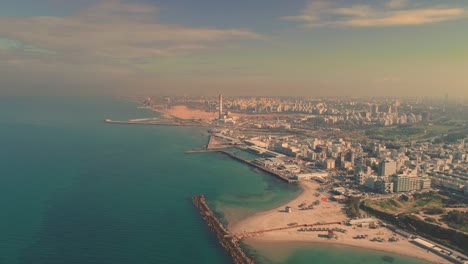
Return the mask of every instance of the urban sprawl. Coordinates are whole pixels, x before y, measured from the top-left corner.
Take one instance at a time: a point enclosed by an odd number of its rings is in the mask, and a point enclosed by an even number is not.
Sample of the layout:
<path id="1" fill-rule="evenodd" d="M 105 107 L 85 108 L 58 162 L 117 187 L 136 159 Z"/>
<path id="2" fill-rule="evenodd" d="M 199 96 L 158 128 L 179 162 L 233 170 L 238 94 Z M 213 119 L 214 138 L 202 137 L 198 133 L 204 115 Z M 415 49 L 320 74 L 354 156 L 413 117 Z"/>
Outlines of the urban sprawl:
<path id="1" fill-rule="evenodd" d="M 186 151 L 190 153 L 217 151 L 278 177 L 286 182 L 299 184 L 305 192 L 284 208 L 246 219 L 227 230 L 219 227 L 221 237 L 227 236 L 235 240 L 260 234 L 268 240 L 267 231 L 270 238 L 292 241 L 304 239 L 308 241 L 323 241 L 318 238 L 307 236 L 304 231 L 328 231 L 328 238 L 343 244 L 354 245 L 357 238 L 361 246 L 382 250 L 389 250 L 376 244 L 386 241 L 393 242 L 393 248 L 400 253 L 419 257 L 418 249 L 425 249 L 453 263 L 465 263 L 468 259 L 468 189 L 468 101 L 459 98 L 451 99 L 447 94 L 443 97 L 366 98 L 244 97 L 218 97 L 162 97 L 134 98 L 145 107 L 159 113 L 156 117 L 116 121 L 106 119 L 107 123 L 206 127 L 209 134 L 208 144 L 202 148 Z M 377 233 L 373 234 L 371 229 L 381 227 L 388 228 Z M 211 210 L 200 206 L 202 216 Z M 428 255 L 425 260 L 440 261 Z M 207 217 L 209 223 L 218 221 Z M 287 232 L 292 228 L 297 228 L 296 232 Z M 348 233 L 338 237 L 337 232 Z M 414 249 L 408 241 L 418 246 Z M 282 215 L 277 212 L 285 212 L 290 214 Z M 346 223 L 352 227 L 342 227 Z"/>
<path id="2" fill-rule="evenodd" d="M 259 164 L 281 171 L 292 179 L 301 180 L 313 178 L 325 182 L 329 176 L 339 177 L 350 187 L 362 186 L 361 190 L 385 194 L 428 190 L 432 187 L 440 188 L 468 196 L 468 144 L 465 140 L 468 122 L 465 113 L 468 105 L 462 101 L 450 101 L 447 96 L 441 99 L 420 97 L 396 99 L 383 98 L 379 99 L 356 98 L 350 99 L 334 98 L 324 99 L 280 98 L 223 98 L 221 94 L 218 98 L 203 98 L 171 97 L 159 98 L 159 105 L 151 98 L 144 100 L 146 104 L 159 109 L 181 104 L 211 112 L 217 112 L 219 116 L 206 120 L 193 120 L 208 125 L 215 125 L 212 130 L 214 134 L 231 144 L 241 146 L 247 150 L 266 157 L 255 160 Z M 348 188 L 344 193 L 356 193 Z"/>

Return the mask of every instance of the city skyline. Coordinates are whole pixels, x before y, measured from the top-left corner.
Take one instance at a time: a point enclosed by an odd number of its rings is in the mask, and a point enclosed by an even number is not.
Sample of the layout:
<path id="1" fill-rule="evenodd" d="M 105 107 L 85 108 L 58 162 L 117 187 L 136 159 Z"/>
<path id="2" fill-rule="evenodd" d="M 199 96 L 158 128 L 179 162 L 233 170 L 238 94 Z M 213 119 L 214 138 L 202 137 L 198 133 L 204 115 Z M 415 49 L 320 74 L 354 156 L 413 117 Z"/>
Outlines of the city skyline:
<path id="1" fill-rule="evenodd" d="M 460 1 L 412 1 L 398 0 L 376 1 L 271 1 L 266 2 L 205 0 L 194 2 L 184 0 L 172 1 L 81 1 L 71 3 L 59 0 L 39 2 L 28 0 L 0 4 L 0 95 L 82 95 L 183 94 L 194 95 L 209 94 L 265 96 L 269 95 L 318 96 L 403 96 L 427 95 L 432 96 L 468 97 L 468 80 L 465 74 L 468 70 L 468 35 L 462 34 L 468 25 L 466 14 L 467 6 Z"/>

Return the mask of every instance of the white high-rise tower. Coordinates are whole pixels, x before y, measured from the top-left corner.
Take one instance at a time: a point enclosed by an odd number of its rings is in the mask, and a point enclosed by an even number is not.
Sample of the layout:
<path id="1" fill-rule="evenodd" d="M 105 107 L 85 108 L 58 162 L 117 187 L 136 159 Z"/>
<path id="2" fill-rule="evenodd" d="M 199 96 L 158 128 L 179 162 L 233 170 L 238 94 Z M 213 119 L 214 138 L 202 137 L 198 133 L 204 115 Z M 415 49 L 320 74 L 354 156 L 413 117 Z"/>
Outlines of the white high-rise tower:
<path id="1" fill-rule="evenodd" d="M 221 93 L 219 96 L 219 119 L 222 119 L 223 117 L 223 98 Z"/>

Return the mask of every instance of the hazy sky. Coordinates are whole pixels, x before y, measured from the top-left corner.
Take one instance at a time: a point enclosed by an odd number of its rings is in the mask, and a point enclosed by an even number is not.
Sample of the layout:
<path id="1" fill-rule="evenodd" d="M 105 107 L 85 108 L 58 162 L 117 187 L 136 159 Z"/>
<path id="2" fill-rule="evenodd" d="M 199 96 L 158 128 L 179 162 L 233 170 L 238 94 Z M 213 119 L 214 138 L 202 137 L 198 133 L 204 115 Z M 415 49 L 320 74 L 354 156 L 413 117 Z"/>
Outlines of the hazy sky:
<path id="1" fill-rule="evenodd" d="M 185 94 L 213 95 L 221 92 L 230 95 L 344 95 L 443 95 L 468 97 L 468 0 L 209 0 L 101 0 L 17 0 L 12 1 L 0 1 L 0 95 L 124 94 L 128 95 Z"/>

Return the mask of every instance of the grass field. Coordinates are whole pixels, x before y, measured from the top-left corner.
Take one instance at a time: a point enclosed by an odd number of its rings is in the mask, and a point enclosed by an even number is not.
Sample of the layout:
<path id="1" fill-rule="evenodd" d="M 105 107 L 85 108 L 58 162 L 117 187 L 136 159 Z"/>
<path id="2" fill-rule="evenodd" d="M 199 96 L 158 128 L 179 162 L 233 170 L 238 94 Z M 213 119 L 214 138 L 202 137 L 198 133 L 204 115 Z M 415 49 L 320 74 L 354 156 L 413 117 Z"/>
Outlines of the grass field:
<path id="1" fill-rule="evenodd" d="M 433 136 L 447 134 L 453 132 L 457 132 L 464 128 L 462 128 L 460 126 L 444 125 L 437 125 L 423 124 L 425 125 L 403 126 L 383 127 L 373 128 L 366 130 L 366 135 L 372 138 L 389 139 L 412 140 L 418 140 L 431 137 Z"/>
<path id="2" fill-rule="evenodd" d="M 415 194 L 414 199 L 405 200 L 396 198 L 381 200 L 368 201 L 367 205 L 372 207 L 377 210 L 395 214 L 406 213 L 413 213 L 421 219 L 430 222 L 460 230 L 464 232 L 468 232 L 468 213 L 466 209 L 459 209 L 461 210 L 453 209 L 451 210 L 446 208 L 445 203 L 447 201 L 447 197 L 442 196 L 434 192 L 428 192 L 430 193 Z"/>
<path id="3" fill-rule="evenodd" d="M 370 201 L 369 205 L 379 210 L 396 213 L 416 213 L 425 209 L 432 208 L 440 208 L 444 207 L 444 203 L 445 197 L 438 194 L 432 193 L 428 193 L 426 194 L 418 195 L 412 200 L 407 201 L 397 198 L 393 198 L 384 200 L 374 201 Z"/>
<path id="4" fill-rule="evenodd" d="M 454 129 L 455 129 L 459 128 L 457 126 L 441 125 L 425 125 L 420 127 L 424 129 L 429 133 L 442 134 L 447 133 Z"/>

